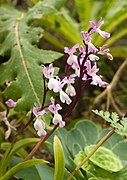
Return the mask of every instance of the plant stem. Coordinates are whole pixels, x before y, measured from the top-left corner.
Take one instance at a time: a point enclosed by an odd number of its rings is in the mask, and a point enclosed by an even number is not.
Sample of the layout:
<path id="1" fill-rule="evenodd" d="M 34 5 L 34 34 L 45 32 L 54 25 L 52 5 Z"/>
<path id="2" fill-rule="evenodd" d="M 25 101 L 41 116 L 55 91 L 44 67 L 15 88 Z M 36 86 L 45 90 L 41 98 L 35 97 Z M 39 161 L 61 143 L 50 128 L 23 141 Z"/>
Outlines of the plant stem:
<path id="1" fill-rule="evenodd" d="M 55 127 L 44 136 L 40 139 L 40 141 L 36 144 L 32 150 L 23 161 L 25 161 L 31 158 L 33 155 L 44 141 L 55 131 L 58 126 L 57 124 L 56 126 L 53 126 Z"/>
<path id="2" fill-rule="evenodd" d="M 113 128 L 110 132 L 109 130 L 109 133 L 104 136 L 96 145 L 94 149 L 90 152 L 91 153 L 86 156 L 88 157 L 85 157 L 81 163 L 77 166 L 68 178 L 67 180 L 70 180 L 76 172 L 80 169 L 82 165 L 88 161 L 89 159 L 97 150 L 105 141 L 113 135 L 115 131 L 114 130 Z"/>

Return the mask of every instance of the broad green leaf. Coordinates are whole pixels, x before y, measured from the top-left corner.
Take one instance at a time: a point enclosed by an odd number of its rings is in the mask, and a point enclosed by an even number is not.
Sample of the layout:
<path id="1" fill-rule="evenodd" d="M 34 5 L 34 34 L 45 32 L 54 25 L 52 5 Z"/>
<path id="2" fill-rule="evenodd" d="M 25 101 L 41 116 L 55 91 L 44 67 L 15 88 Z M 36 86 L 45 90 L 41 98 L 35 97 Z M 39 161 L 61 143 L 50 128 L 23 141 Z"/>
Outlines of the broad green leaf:
<path id="1" fill-rule="evenodd" d="M 119 158 L 110 150 L 104 147 L 99 147 L 99 148 L 90 158 L 91 161 L 96 165 L 110 172 L 116 172 L 122 169 L 122 167 L 123 167 Z M 88 155 L 95 146 L 96 145 L 91 145 L 86 147 L 85 146 L 85 151 L 87 155 Z"/>
<path id="2" fill-rule="evenodd" d="M 77 144 L 78 145 L 80 150 L 83 150 L 86 144 L 86 140 L 84 136 L 83 137 L 83 133 L 79 130 L 81 129 L 74 129 L 76 128 L 73 129 L 70 131 L 69 132 L 67 135 L 67 146 L 69 147 L 74 154 L 75 151 L 75 147 L 76 149 L 75 145 Z M 75 154 L 72 155 L 74 156 Z M 76 153 L 77 155 L 77 152 Z"/>
<path id="3" fill-rule="evenodd" d="M 28 110 L 33 106 L 34 102 L 41 104 L 43 92 L 43 85 L 41 68 L 40 64 L 49 63 L 59 58 L 62 54 L 55 52 L 46 50 L 42 50 L 36 47 L 39 40 L 43 33 L 43 29 L 39 27 L 35 27 L 32 23 L 34 20 L 43 16 L 56 12 L 52 7 L 48 7 L 43 4 L 43 2 L 39 2 L 39 4 L 37 4 L 26 13 L 23 13 L 17 10 L 12 7 L 6 6 L 1 6 L 0 9 L 0 47 L 1 47 L 0 51 L 0 55 L 7 57 L 8 61 L 1 64 L 0 69 L 0 74 L 2 74 L 0 77 L 0 84 L 4 84 L 7 80 L 11 81 L 11 85 L 5 89 L 4 93 L 5 93 L 6 97 L 11 98 L 17 101 L 16 111 L 27 109 Z"/>
<path id="4" fill-rule="evenodd" d="M 122 160 L 126 160 L 127 162 L 127 155 L 126 157 L 127 151 L 127 140 L 123 140 L 125 141 L 120 141 L 120 142 L 115 145 L 117 146 L 113 146 L 115 147 L 111 150 L 118 156 L 120 156 L 118 157 Z"/>
<path id="5" fill-rule="evenodd" d="M 103 146 L 111 150 L 116 146 L 116 144 L 120 142 L 121 141 L 123 141 L 123 139 L 119 134 L 115 133 L 108 139 L 108 140 L 104 142 Z M 99 141 L 108 133 L 110 133 L 108 132 L 112 129 L 111 128 L 107 128 L 105 129 L 100 132 L 98 141 Z"/>
<path id="6" fill-rule="evenodd" d="M 55 167 L 54 180 L 58 180 L 59 179 L 63 180 L 64 174 L 65 164 L 64 159 L 64 155 L 62 145 L 58 137 L 55 135 L 54 138 L 54 146 L 53 144 L 54 148 L 54 153 L 55 163 Z"/>
<path id="7" fill-rule="evenodd" d="M 41 180 L 53 180 L 54 178 L 53 179 L 54 175 L 54 169 L 52 167 L 48 166 L 45 164 L 41 165 L 43 164 L 39 164 L 35 166 Z"/>
<path id="8" fill-rule="evenodd" d="M 8 180 L 9 179 L 15 174 L 23 169 L 24 169 L 31 166 L 38 164 L 45 164 L 49 162 L 43 160 L 37 159 L 33 159 L 31 160 L 27 160 L 26 162 L 22 162 L 16 165 L 9 170 L 4 174 L 5 175 L 1 177 L 1 180 Z"/>
<path id="9" fill-rule="evenodd" d="M 86 145 L 95 144 L 96 141 L 98 137 L 98 129 L 96 125 L 90 121 L 80 121 L 82 122 L 77 123 L 75 127 L 75 128 L 80 130 L 81 131 L 83 135 L 86 140 Z"/>

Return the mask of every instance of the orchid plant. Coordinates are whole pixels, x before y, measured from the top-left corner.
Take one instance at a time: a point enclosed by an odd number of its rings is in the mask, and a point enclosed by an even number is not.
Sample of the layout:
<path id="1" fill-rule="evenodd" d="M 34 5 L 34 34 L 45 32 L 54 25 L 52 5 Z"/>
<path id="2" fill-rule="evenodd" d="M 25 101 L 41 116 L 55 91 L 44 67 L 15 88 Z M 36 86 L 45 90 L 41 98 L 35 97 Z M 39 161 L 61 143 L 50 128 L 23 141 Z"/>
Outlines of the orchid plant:
<path id="1" fill-rule="evenodd" d="M 82 31 L 81 36 L 83 43 L 82 45 L 76 44 L 71 48 L 65 46 L 64 51 L 68 56 L 65 67 L 64 72 L 62 78 L 55 74 L 55 69 L 52 63 L 47 66 L 43 64 L 41 65 L 42 69 L 42 74 L 44 85 L 44 94 L 41 108 L 35 101 L 35 104 L 32 111 L 31 116 L 29 121 L 25 127 L 29 125 L 29 123 L 35 119 L 34 123 L 34 127 L 37 132 L 38 136 L 42 137 L 42 142 L 46 140 L 55 130 L 58 127 L 63 128 L 66 123 L 66 119 L 71 113 L 75 107 L 78 102 L 82 92 L 85 86 L 89 84 L 105 88 L 108 86 L 108 83 L 102 80 L 102 76 L 98 74 L 99 69 L 97 66 L 97 62 L 99 59 L 99 55 L 105 55 L 109 60 L 113 60 L 112 56 L 109 52 L 105 45 L 101 47 L 96 47 L 92 42 L 92 36 L 94 33 L 98 33 L 104 38 L 109 38 L 110 34 L 107 32 L 105 32 L 100 29 L 104 21 L 101 17 L 97 24 L 90 20 L 90 28 L 87 32 Z M 46 123 L 43 119 L 44 114 L 45 115 L 49 113 L 53 114 L 52 115 L 52 123 L 54 124 L 54 128 L 47 133 L 46 127 Z M 49 91 L 53 91 L 57 96 L 51 98 L 49 103 L 45 105 L 46 97 Z M 10 99 L 6 103 L 8 107 L 15 107 L 17 103 Z M 62 105 L 66 103 L 68 107 L 67 111 L 62 114 L 59 112 L 63 109 Z M 31 157 L 35 151 L 33 149 L 31 154 L 26 159 Z M 60 101 L 57 104 L 58 96 Z M 75 82 L 77 82 L 77 87 L 76 89 Z"/>

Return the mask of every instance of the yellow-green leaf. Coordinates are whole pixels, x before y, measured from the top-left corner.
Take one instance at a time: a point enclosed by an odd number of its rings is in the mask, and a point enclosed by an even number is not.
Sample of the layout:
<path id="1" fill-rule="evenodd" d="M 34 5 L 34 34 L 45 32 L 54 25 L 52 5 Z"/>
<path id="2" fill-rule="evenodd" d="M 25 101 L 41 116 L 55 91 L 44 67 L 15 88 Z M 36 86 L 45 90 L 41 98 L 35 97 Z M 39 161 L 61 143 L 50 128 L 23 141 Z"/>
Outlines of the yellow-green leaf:
<path id="1" fill-rule="evenodd" d="M 55 167 L 54 180 L 60 180 L 58 179 L 63 180 L 65 167 L 64 156 L 62 145 L 58 137 L 56 135 L 54 138 L 54 153 L 55 163 Z"/>

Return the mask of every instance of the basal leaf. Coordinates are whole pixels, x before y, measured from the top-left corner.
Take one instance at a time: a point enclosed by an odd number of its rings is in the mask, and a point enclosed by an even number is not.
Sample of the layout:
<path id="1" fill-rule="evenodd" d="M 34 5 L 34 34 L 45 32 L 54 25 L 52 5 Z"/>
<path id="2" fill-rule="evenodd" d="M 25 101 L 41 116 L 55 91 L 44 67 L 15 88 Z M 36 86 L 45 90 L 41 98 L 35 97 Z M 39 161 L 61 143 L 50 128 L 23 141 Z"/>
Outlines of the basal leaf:
<path id="1" fill-rule="evenodd" d="M 6 88 L 4 92 L 7 98 L 11 98 L 17 101 L 16 111 L 27 109 L 28 111 L 32 107 L 34 102 L 40 104 L 43 96 L 43 89 L 42 74 L 40 64 L 46 63 L 50 63 L 61 56 L 61 54 L 56 52 L 46 50 L 42 50 L 37 47 L 38 42 L 43 33 L 43 29 L 39 27 L 34 26 L 33 20 L 57 11 L 54 9 L 44 5 L 43 2 L 38 2 L 40 3 L 30 9 L 27 13 L 21 12 L 17 10 L 12 7 L 4 6 L 0 7 L 0 56 L 6 57 L 7 61 L 1 64 L 0 69 L 0 83 L 1 85 L 7 81 L 11 81 L 11 85 Z"/>
<path id="2" fill-rule="evenodd" d="M 54 180 L 58 180 L 59 179 L 63 180 L 64 174 L 65 163 L 64 160 L 64 155 L 62 145 L 58 137 L 56 135 L 54 138 L 54 151 L 55 165 L 55 169 Z"/>
<path id="3" fill-rule="evenodd" d="M 10 145 L 4 155 L 1 161 L 1 165 L 0 163 L 1 169 L 0 173 L 2 176 L 5 172 L 10 160 L 15 153 L 20 153 L 20 152 L 19 150 L 25 146 L 31 144 L 37 143 L 39 140 L 39 138 L 27 138 L 20 140 L 17 142 L 15 144 L 12 149 L 11 144 Z"/>
<path id="4" fill-rule="evenodd" d="M 44 164 L 48 162 L 40 159 L 31 159 L 33 160 L 28 160 L 24 162 L 22 162 L 16 165 L 9 170 L 8 169 L 7 173 L 3 174 L 5 175 L 1 177 L 1 180 L 8 180 L 9 179 L 15 174 L 23 169 L 24 169 L 31 166 L 38 164 Z"/>

